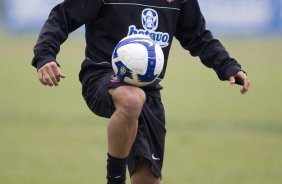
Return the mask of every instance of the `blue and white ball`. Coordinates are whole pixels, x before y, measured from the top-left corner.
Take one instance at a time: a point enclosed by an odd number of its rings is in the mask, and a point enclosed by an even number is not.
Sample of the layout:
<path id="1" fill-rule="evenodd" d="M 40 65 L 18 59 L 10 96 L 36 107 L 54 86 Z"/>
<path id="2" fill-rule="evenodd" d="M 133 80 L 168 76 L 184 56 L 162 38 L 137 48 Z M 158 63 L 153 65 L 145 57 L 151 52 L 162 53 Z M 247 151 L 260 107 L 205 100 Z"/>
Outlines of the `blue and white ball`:
<path id="1" fill-rule="evenodd" d="M 115 73 L 118 77 L 120 79 L 127 83 L 137 86 L 141 87 L 150 84 L 155 81 L 162 71 L 164 64 L 164 57 L 163 52 L 160 46 L 154 41 L 148 37 L 143 35 L 137 35 L 131 35 L 126 37 L 119 42 L 115 48 L 112 55 L 112 66 Z"/>

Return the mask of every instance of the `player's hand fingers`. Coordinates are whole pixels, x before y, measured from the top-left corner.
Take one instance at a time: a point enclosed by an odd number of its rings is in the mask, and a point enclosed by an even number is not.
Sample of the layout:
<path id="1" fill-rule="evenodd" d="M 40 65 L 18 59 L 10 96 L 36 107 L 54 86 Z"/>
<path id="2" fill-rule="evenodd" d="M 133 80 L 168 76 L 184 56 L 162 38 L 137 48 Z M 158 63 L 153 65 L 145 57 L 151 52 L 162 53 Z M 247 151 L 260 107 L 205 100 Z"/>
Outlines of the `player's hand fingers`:
<path id="1" fill-rule="evenodd" d="M 230 84 L 234 84 L 236 83 L 242 85 L 241 89 L 240 90 L 241 93 L 244 94 L 247 92 L 250 86 L 250 83 L 248 78 L 245 72 L 241 71 L 238 72 L 229 78 L 229 80 Z"/>
<path id="2" fill-rule="evenodd" d="M 52 65 L 51 66 L 55 76 L 57 80 L 57 82 L 60 82 L 60 78 L 65 78 L 65 76 L 62 71 L 61 68 L 56 64 L 58 63 L 52 63 Z"/>
<path id="3" fill-rule="evenodd" d="M 40 69 L 37 73 L 38 73 L 38 78 L 40 82 L 44 85 L 48 85 L 47 84 L 43 78 L 43 73 Z"/>
<path id="4" fill-rule="evenodd" d="M 231 85 L 235 84 L 235 77 L 233 76 L 232 75 L 229 79 L 229 81 Z"/>
<path id="5" fill-rule="evenodd" d="M 243 86 L 240 91 L 242 94 L 245 94 L 248 90 L 250 86 L 250 85 L 249 81 L 247 77 L 244 77 L 243 80 Z"/>
<path id="6" fill-rule="evenodd" d="M 58 86 L 58 82 L 53 70 L 52 65 L 53 67 L 54 62 L 50 63 L 48 63 L 50 64 L 45 67 L 47 67 L 47 71 L 49 75 L 51 80 L 52 80 L 52 83 L 56 86 Z"/>
<path id="7" fill-rule="evenodd" d="M 240 90 L 241 93 L 244 94 L 248 91 L 250 84 L 247 76 L 243 71 L 239 71 L 239 72 L 235 74 L 235 79 L 240 81 L 241 84 L 242 82 L 242 88 Z"/>
<path id="8" fill-rule="evenodd" d="M 62 78 L 66 78 L 66 77 L 61 68 L 60 67 L 56 68 L 58 69 L 59 77 Z"/>
<path id="9" fill-rule="evenodd" d="M 59 81 L 60 83 L 60 78 L 65 78 L 65 76 L 61 70 L 60 68 L 55 61 L 52 61 L 42 66 L 38 71 L 38 77 L 40 81 L 43 85 L 45 85 L 54 86 L 52 85 L 58 86 Z"/>
<path id="10" fill-rule="evenodd" d="M 48 70 L 43 70 L 43 80 L 48 84 L 46 85 L 53 86 L 54 85 L 50 76 L 48 72 L 46 71 Z"/>
<path id="11" fill-rule="evenodd" d="M 49 85 L 48 82 L 47 78 L 49 77 L 48 72 L 47 74 L 46 67 L 45 66 L 41 67 L 38 71 L 38 77 L 40 81 L 43 85 Z"/>

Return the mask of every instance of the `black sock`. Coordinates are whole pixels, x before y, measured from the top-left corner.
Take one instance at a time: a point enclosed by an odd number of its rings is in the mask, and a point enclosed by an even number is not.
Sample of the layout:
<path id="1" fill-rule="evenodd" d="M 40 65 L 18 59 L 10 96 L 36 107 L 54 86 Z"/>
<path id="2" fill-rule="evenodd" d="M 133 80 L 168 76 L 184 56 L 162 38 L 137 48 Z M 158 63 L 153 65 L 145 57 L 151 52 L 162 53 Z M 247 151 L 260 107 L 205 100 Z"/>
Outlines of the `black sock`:
<path id="1" fill-rule="evenodd" d="M 126 176 L 126 170 L 127 158 L 121 158 L 123 159 L 116 158 L 108 154 L 107 165 L 107 184 L 125 184 Z"/>

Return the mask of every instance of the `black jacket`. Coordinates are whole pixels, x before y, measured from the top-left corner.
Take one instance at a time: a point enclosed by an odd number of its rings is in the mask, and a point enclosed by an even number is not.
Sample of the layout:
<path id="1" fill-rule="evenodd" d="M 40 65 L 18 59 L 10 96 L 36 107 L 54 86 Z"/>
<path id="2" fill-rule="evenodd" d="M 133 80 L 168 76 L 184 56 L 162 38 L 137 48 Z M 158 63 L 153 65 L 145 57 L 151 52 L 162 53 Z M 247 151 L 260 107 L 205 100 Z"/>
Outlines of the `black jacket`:
<path id="1" fill-rule="evenodd" d="M 203 64 L 209 68 L 213 68 L 221 80 L 226 80 L 241 69 L 241 66 L 237 63 L 235 59 L 231 58 L 228 53 L 219 41 L 214 39 L 210 31 L 206 30 L 205 24 L 205 20 L 200 10 L 197 0 L 175 0 L 171 2 L 167 0 L 70 0 L 66 0 L 55 7 L 51 12 L 41 31 L 36 45 L 34 48 L 34 57 L 32 61 L 33 66 L 39 68 L 48 62 L 52 61 L 56 61 L 56 56 L 60 49 L 60 45 L 67 39 L 69 34 L 81 26 L 85 25 L 86 34 L 85 32 L 86 44 L 85 57 L 80 74 L 80 79 L 82 83 L 86 81 L 93 68 L 111 68 L 111 56 L 114 48 L 119 41 L 127 35 L 139 33 L 148 35 L 162 46 L 165 58 L 165 66 L 160 78 L 164 78 L 170 48 L 173 37 L 177 38 L 183 47 L 189 51 L 192 56 L 199 56 Z"/>

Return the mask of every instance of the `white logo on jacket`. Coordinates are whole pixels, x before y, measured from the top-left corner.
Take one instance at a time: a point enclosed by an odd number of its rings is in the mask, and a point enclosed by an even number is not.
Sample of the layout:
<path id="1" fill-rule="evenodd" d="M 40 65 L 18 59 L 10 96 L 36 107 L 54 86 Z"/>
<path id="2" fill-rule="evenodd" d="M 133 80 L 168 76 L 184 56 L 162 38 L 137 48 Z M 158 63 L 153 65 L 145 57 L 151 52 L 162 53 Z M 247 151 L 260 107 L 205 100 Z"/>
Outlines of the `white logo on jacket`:
<path id="1" fill-rule="evenodd" d="M 147 8 L 142 11 L 142 24 L 144 28 L 145 29 L 149 30 L 153 30 L 153 31 L 157 29 L 158 25 L 158 15 L 156 11 L 152 9 Z"/>
<path id="2" fill-rule="evenodd" d="M 141 18 L 143 29 L 137 29 L 135 25 L 131 25 L 129 26 L 128 35 L 141 34 L 149 36 L 150 38 L 154 40 L 163 48 L 168 46 L 169 44 L 169 34 L 167 33 L 154 31 L 158 28 L 158 23 L 159 19 L 158 18 L 158 14 L 156 10 L 149 8 L 147 8 L 142 11 L 142 13 Z"/>

